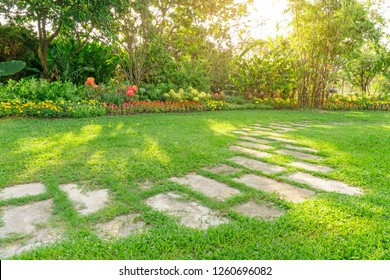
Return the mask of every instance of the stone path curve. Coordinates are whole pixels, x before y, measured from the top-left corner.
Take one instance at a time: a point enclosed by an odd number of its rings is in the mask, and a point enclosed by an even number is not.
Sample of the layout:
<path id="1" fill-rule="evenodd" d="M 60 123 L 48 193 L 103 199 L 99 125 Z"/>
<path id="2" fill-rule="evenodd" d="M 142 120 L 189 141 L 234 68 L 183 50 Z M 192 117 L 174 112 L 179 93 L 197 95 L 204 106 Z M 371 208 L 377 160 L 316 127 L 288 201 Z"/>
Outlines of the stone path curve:
<path id="1" fill-rule="evenodd" d="M 280 199 L 293 203 L 300 203 L 315 196 L 317 192 L 335 192 L 347 195 L 359 195 L 364 194 L 360 189 L 335 180 L 325 179 L 309 173 L 327 174 L 334 169 L 318 163 L 326 159 L 316 154 L 320 151 L 310 147 L 302 146 L 299 141 L 288 137 L 286 133 L 298 129 L 307 129 L 311 126 L 310 122 L 289 124 L 276 123 L 268 126 L 256 124 L 232 132 L 240 138 L 237 144 L 229 148 L 239 155 L 229 158 L 228 162 L 211 167 L 203 168 L 204 171 L 228 178 L 249 188 L 266 194 L 273 193 Z M 18 237 L 17 241 L 0 245 L 0 259 L 7 258 L 19 253 L 55 242 L 63 238 L 63 230 L 49 225 L 54 204 L 52 198 L 16 206 L 14 205 L 0 207 L 0 241 L 4 238 Z M 171 216 L 181 225 L 200 230 L 229 222 L 228 218 L 216 210 L 208 208 L 199 202 L 180 192 L 168 192 L 154 195 L 146 199 L 144 203 L 156 211 L 160 211 Z M 243 193 L 241 189 L 195 173 L 191 173 L 185 176 L 169 178 L 171 182 L 181 185 L 201 194 L 218 203 L 223 203 Z M 108 205 L 110 201 L 110 195 L 107 189 L 88 191 L 76 184 L 66 184 L 58 186 L 72 203 L 77 214 L 83 216 L 90 215 L 99 211 Z M 142 213 L 132 213 L 119 216 L 103 223 L 96 224 L 95 233 L 103 239 L 119 238 L 132 234 L 144 232 L 148 228 L 142 221 Z M 257 219 L 272 220 L 284 214 L 284 211 L 267 201 L 260 203 L 250 200 L 239 203 L 232 208 L 237 214 Z M 47 192 L 46 186 L 39 182 L 25 184 L 20 184 L 4 188 L 0 192 L 0 200 L 6 200 L 38 196 Z M 273 157 L 279 155 L 291 160 L 286 165 L 297 170 L 290 173 L 286 167 L 271 163 Z M 308 188 L 302 188 L 302 184 Z"/>

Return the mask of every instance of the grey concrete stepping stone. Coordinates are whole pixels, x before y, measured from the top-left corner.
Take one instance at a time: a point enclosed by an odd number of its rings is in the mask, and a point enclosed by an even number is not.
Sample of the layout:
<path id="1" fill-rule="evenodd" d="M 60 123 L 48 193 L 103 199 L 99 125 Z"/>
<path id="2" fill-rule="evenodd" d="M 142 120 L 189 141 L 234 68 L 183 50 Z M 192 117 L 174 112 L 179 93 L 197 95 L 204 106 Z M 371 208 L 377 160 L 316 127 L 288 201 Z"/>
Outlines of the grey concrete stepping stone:
<path id="1" fill-rule="evenodd" d="M 237 157 L 230 158 L 229 160 L 237 164 L 244 166 L 249 169 L 256 170 L 263 172 L 272 174 L 275 173 L 281 172 L 285 170 L 285 168 L 281 166 L 271 164 L 258 161 L 244 157 L 237 156 Z"/>
<path id="2" fill-rule="evenodd" d="M 97 230 L 97 234 L 103 239 L 109 239 L 127 236 L 131 234 L 142 233 L 146 227 L 143 221 L 140 220 L 140 214 L 131 214 L 119 216 L 112 220 L 108 222 L 104 223 L 100 223 L 96 225 Z"/>
<path id="3" fill-rule="evenodd" d="M 0 199 L 21 198 L 19 197 L 38 195 L 43 193 L 46 192 L 46 188 L 43 184 L 39 183 L 31 183 L 29 184 L 24 184 L 16 185 L 9 187 L 6 188 L 0 191 Z"/>
<path id="4" fill-rule="evenodd" d="M 67 193 L 71 201 L 73 202 L 76 209 L 81 215 L 87 215 L 95 212 L 99 210 L 105 206 L 108 201 L 108 190 L 106 189 L 84 192 L 75 184 L 66 184 L 60 186 L 60 189 Z"/>
<path id="5" fill-rule="evenodd" d="M 216 199 L 219 201 L 223 201 L 228 198 L 232 196 L 240 193 L 240 191 L 229 186 L 225 184 L 202 176 L 194 173 L 188 175 L 180 178 L 174 177 L 170 179 L 170 180 L 179 184 L 186 185 L 190 187 L 196 191 L 198 191 L 209 197 Z"/>
<path id="6" fill-rule="evenodd" d="M 301 123 L 292 123 L 292 125 L 297 127 L 308 128 L 312 127 L 312 125 Z"/>
<path id="7" fill-rule="evenodd" d="M 306 184 L 314 188 L 319 189 L 330 192 L 336 192 L 351 195 L 362 194 L 361 190 L 355 187 L 348 186 L 348 185 L 342 182 L 334 180 L 329 180 L 316 177 L 310 174 L 298 172 L 284 176 L 284 178 L 297 182 Z"/>
<path id="8" fill-rule="evenodd" d="M 58 229 L 48 228 L 43 228 L 36 231 L 32 237 L 26 240 L 25 239 L 4 247 L 0 247 L 0 259 L 8 258 L 26 251 L 32 250 L 42 246 L 46 246 L 53 243 L 58 240 L 61 239 L 61 235 Z"/>
<path id="9" fill-rule="evenodd" d="M 289 143 L 297 144 L 298 142 L 298 141 L 291 139 L 284 138 L 278 137 L 277 137 L 270 136 L 266 138 L 272 139 L 276 141 L 282 142 Z"/>
<path id="10" fill-rule="evenodd" d="M 309 152 L 316 153 L 319 151 L 311 148 L 296 146 L 291 145 L 287 144 L 284 144 L 284 148 L 285 146 L 286 148 L 295 150 Z"/>
<path id="11" fill-rule="evenodd" d="M 322 160 L 325 158 L 322 158 L 322 157 L 310 154 L 308 154 L 301 152 L 291 150 L 287 150 L 282 149 L 274 151 L 276 153 L 284 155 L 292 156 L 299 159 L 308 160 Z"/>
<path id="12" fill-rule="evenodd" d="M 295 167 L 305 169 L 311 171 L 324 173 L 333 171 L 333 169 L 329 167 L 320 165 L 303 162 L 292 162 L 288 165 Z"/>
<path id="13" fill-rule="evenodd" d="M 258 126 L 253 126 L 255 127 L 251 130 L 254 131 L 252 130 L 261 131 L 268 132 L 272 132 L 272 129 L 266 127 Z"/>
<path id="14" fill-rule="evenodd" d="M 268 153 L 255 150 L 250 149 L 248 148 L 237 146 L 232 146 L 231 145 L 230 150 L 243 153 L 257 157 L 262 158 L 271 157 L 272 155 Z"/>
<path id="15" fill-rule="evenodd" d="M 276 218 L 284 214 L 284 211 L 278 209 L 268 204 L 260 204 L 260 205 L 252 201 L 247 202 L 247 203 L 234 207 L 234 210 L 239 213 L 246 216 L 255 218 L 259 218 L 267 220 L 271 220 Z"/>
<path id="16" fill-rule="evenodd" d="M 6 237 L 10 234 L 16 233 L 23 234 L 29 234 L 33 232 L 38 224 L 44 223 L 48 221 L 51 215 L 51 211 L 53 203 L 51 199 L 48 200 L 40 201 L 20 206 L 7 206 L 1 208 L 1 218 L 4 224 L 4 225 L 0 227 L 0 238 Z"/>
<path id="17" fill-rule="evenodd" d="M 236 144 L 238 144 L 239 145 L 252 148 L 261 149 L 272 149 L 273 147 L 266 145 L 257 143 L 247 142 L 242 141 Z"/>
<path id="18" fill-rule="evenodd" d="M 295 202 L 301 202 L 309 198 L 315 194 L 313 191 L 306 189 L 294 187 L 294 186 L 265 177 L 251 174 L 247 174 L 239 178 L 234 180 L 238 182 L 243 183 L 250 187 L 267 192 L 272 193 L 274 192 L 278 194 L 280 198 L 288 201 Z"/>
<path id="19" fill-rule="evenodd" d="M 279 133 L 264 131 L 256 130 L 254 130 L 250 133 L 255 136 L 257 135 L 266 136 L 279 137 L 283 137 L 283 135 Z"/>
<path id="20" fill-rule="evenodd" d="M 229 175 L 235 173 L 239 171 L 241 171 L 241 169 L 234 167 L 231 166 L 226 164 L 222 164 L 209 168 L 204 168 L 205 170 L 218 174 L 225 175 Z"/>
<path id="21" fill-rule="evenodd" d="M 264 125 L 257 124 L 255 124 L 252 126 L 260 129 L 262 129 L 270 131 L 271 129 L 268 127 L 262 126 Z"/>
<path id="22" fill-rule="evenodd" d="M 292 128 L 292 126 L 288 124 L 272 123 L 270 123 L 269 126 L 272 127 L 276 127 L 281 128 L 279 127 L 286 128 Z"/>
<path id="23" fill-rule="evenodd" d="M 265 144 L 274 143 L 274 141 L 268 140 L 257 138 L 245 136 L 241 136 L 240 139 L 243 140 L 251 141 L 252 142 Z"/>
<path id="24" fill-rule="evenodd" d="M 288 127 L 276 126 L 271 127 L 275 130 L 273 131 L 283 132 L 287 132 L 295 130 L 296 129 Z"/>
<path id="25" fill-rule="evenodd" d="M 182 196 L 172 192 L 169 193 L 161 194 L 151 197 L 146 200 L 146 204 L 147 204 L 156 210 L 166 212 L 170 214 L 179 218 L 179 223 L 186 226 L 198 229 L 205 229 L 211 226 L 215 226 L 224 223 L 228 222 L 228 219 L 222 217 L 216 212 L 195 202 L 191 201 L 186 201 Z"/>

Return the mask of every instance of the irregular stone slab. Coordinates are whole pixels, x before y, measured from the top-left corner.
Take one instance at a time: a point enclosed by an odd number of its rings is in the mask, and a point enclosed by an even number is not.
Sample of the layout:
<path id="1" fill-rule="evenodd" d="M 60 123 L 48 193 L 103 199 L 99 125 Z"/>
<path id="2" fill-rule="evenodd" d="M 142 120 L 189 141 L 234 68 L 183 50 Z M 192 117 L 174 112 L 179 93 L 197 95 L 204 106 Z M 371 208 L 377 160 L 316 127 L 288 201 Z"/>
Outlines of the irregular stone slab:
<path id="1" fill-rule="evenodd" d="M 234 167 L 231 166 L 226 164 L 222 164 L 209 168 L 204 168 L 205 170 L 218 174 L 224 175 L 228 175 L 241 171 L 241 169 Z"/>
<path id="2" fill-rule="evenodd" d="M 292 123 L 293 126 L 295 126 L 303 128 L 308 128 L 312 127 L 312 125 L 300 123 Z"/>
<path id="3" fill-rule="evenodd" d="M 254 136 L 258 135 L 265 136 L 282 137 L 283 137 L 283 135 L 279 133 L 264 131 L 255 130 L 250 133 Z"/>
<path id="4" fill-rule="evenodd" d="M 268 127 L 266 127 L 262 125 L 258 124 L 254 124 L 253 127 L 260 129 L 271 131 L 269 130 L 272 130 Z"/>
<path id="5" fill-rule="evenodd" d="M 108 201 L 108 190 L 106 189 L 99 190 L 86 192 L 84 193 L 80 190 L 76 184 L 66 184 L 60 186 L 60 189 L 67 193 L 71 201 L 73 202 L 76 209 L 81 215 L 87 215 L 95 212 L 103 208 Z"/>
<path id="6" fill-rule="evenodd" d="M 271 157 L 272 155 L 268 153 L 255 150 L 254 150 L 248 148 L 237 146 L 232 146 L 231 145 L 230 150 L 239 152 L 243 153 L 257 157 L 262 158 Z"/>
<path id="7" fill-rule="evenodd" d="M 290 143 L 297 144 L 298 142 L 298 141 L 291 139 L 284 138 L 278 137 L 277 137 L 270 136 L 266 138 L 272 139 L 276 141 L 284 142 L 286 143 Z"/>
<path id="8" fill-rule="evenodd" d="M 0 237 L 5 237 L 10 234 L 14 233 L 25 234 L 30 234 L 35 230 L 35 226 L 48 221 L 51 215 L 51 211 L 53 203 L 51 199 L 20 206 L 10 206 L 2 207 L 2 219 L 4 226 L 0 227 Z"/>
<path id="9" fill-rule="evenodd" d="M 319 156 L 308 154 L 301 152 L 291 150 L 287 150 L 281 149 L 282 150 L 277 150 L 273 152 L 284 155 L 292 156 L 299 159 L 308 160 L 321 160 L 325 159 Z"/>
<path id="10" fill-rule="evenodd" d="M 288 127 L 276 126 L 271 127 L 275 130 L 273 131 L 287 132 L 291 131 L 296 130 L 296 129 Z"/>
<path id="11" fill-rule="evenodd" d="M 24 184 L 16 185 L 3 189 L 0 193 L 0 199 L 21 198 L 19 197 L 39 195 L 45 192 L 46 192 L 46 188 L 43 184 L 39 183 L 32 183 L 28 184 Z"/>
<path id="12" fill-rule="evenodd" d="M 274 143 L 274 141 L 268 140 L 257 138 L 245 136 L 241 136 L 240 139 L 243 140 L 251 141 L 252 142 L 265 144 Z"/>
<path id="13" fill-rule="evenodd" d="M 96 229 L 97 227 L 97 234 L 103 239 L 109 239 L 128 236 L 128 235 L 133 234 L 140 233 L 144 231 L 146 227 L 143 221 L 140 220 L 140 215 L 136 214 L 125 215 L 119 216 L 109 222 L 97 224 Z"/>
<path id="14" fill-rule="evenodd" d="M 151 197 L 146 200 L 146 204 L 147 204 L 156 210 L 166 212 L 179 218 L 179 223 L 186 226 L 198 229 L 205 229 L 211 226 L 215 226 L 224 223 L 228 222 L 228 219 L 222 217 L 216 212 L 195 202 L 185 201 L 183 197 L 177 194 L 171 192 L 164 194 L 159 194 L 155 196 Z"/>
<path id="15" fill-rule="evenodd" d="M 306 184 L 314 188 L 324 190 L 324 191 L 335 192 L 351 195 L 362 194 L 361 190 L 355 187 L 348 186 L 348 185 L 342 182 L 334 180 L 329 180 L 316 177 L 310 174 L 299 172 L 297 172 L 292 174 L 284 176 L 284 178 L 297 182 Z"/>
<path id="16" fill-rule="evenodd" d="M 230 159 L 229 160 L 237 164 L 244 166 L 249 169 L 256 170 L 263 172 L 272 174 L 275 173 L 281 172 L 285 170 L 285 168 L 281 166 L 275 165 L 257 161 L 255 160 L 244 157 L 237 156 Z"/>
<path id="17" fill-rule="evenodd" d="M 46 246 L 53 243 L 58 240 L 61 239 L 61 235 L 57 229 L 50 228 L 50 229 L 44 228 L 46 229 L 40 229 L 34 233 L 33 237 L 26 240 L 24 239 L 13 244 L 5 247 L 0 247 L 0 259 L 9 258 L 15 255 L 20 254 L 23 252 L 35 249 L 42 246 Z"/>
<path id="18" fill-rule="evenodd" d="M 252 148 L 261 149 L 272 149 L 273 147 L 266 145 L 257 143 L 247 142 L 242 141 L 237 144 L 239 145 Z"/>
<path id="19" fill-rule="evenodd" d="M 278 194 L 280 198 L 288 201 L 295 202 L 301 202 L 314 195 L 315 193 L 310 190 L 295 187 L 286 183 L 279 182 L 275 180 L 265 177 L 251 174 L 247 174 L 239 178 L 234 180 L 238 182 L 243 183 L 250 187 L 270 193 L 274 192 Z"/>
<path id="20" fill-rule="evenodd" d="M 251 130 L 253 131 L 253 130 L 257 131 L 272 132 L 272 129 L 266 127 L 258 126 L 253 126 L 255 127 Z"/>
<path id="21" fill-rule="evenodd" d="M 277 127 L 288 128 L 292 128 L 292 126 L 288 124 L 284 124 L 283 122 L 283 124 L 277 123 L 270 123 L 269 126 L 272 127 Z"/>
<path id="22" fill-rule="evenodd" d="M 284 143 L 284 147 L 286 147 L 286 148 L 295 150 L 309 152 L 316 153 L 319 151 L 311 148 L 296 146 L 285 144 Z"/>
<path id="23" fill-rule="evenodd" d="M 186 185 L 197 191 L 198 191 L 209 197 L 217 199 L 219 201 L 223 201 L 228 198 L 232 196 L 240 193 L 240 191 L 229 186 L 225 184 L 202 176 L 194 173 L 192 173 L 186 176 L 178 178 L 176 177 L 170 178 L 170 180 L 179 184 Z"/>
<path id="24" fill-rule="evenodd" d="M 239 213 L 246 216 L 255 218 L 259 218 L 267 220 L 271 220 L 276 218 L 284 214 L 284 211 L 278 209 L 268 204 L 262 204 L 260 205 L 252 201 L 247 202 L 247 203 L 234 207 L 234 210 Z"/>
<path id="25" fill-rule="evenodd" d="M 333 171 L 333 169 L 329 167 L 320 165 L 303 162 L 292 162 L 288 165 L 295 167 L 305 169 L 311 171 L 324 173 Z"/>

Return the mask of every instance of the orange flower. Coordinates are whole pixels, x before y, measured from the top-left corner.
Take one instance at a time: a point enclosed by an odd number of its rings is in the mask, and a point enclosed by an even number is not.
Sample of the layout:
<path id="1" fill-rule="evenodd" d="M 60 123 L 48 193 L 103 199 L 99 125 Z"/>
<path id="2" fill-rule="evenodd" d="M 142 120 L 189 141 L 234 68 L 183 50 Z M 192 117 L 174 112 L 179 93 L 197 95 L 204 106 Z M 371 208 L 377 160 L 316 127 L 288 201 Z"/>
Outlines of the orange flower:
<path id="1" fill-rule="evenodd" d="M 87 85 L 94 85 L 95 83 L 95 81 L 93 77 L 88 77 L 85 83 Z"/>

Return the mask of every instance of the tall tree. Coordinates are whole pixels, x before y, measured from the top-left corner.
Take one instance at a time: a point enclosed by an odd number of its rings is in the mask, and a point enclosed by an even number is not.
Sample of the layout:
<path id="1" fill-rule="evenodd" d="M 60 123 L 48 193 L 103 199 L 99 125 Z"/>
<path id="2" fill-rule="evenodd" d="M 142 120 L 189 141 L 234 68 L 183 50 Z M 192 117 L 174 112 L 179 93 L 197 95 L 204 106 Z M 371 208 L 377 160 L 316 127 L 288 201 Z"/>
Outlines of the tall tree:
<path id="1" fill-rule="evenodd" d="M 374 1 L 369 1 L 366 3 L 354 0 L 290 0 L 288 10 L 292 15 L 292 20 L 291 24 L 293 28 L 291 36 L 293 49 L 295 54 L 297 79 L 298 85 L 298 98 L 299 104 L 303 107 L 315 107 L 319 108 L 323 106 L 328 94 L 327 88 L 344 62 L 347 55 L 357 49 L 364 43 L 371 40 L 379 40 L 381 33 L 377 26 L 380 19 L 379 17 L 374 18 L 369 10 Z"/>
<path id="2" fill-rule="evenodd" d="M 48 61 L 48 52 L 51 42 L 63 31 L 73 32 L 80 31 L 84 32 L 85 42 L 88 38 L 90 33 L 95 29 L 103 31 L 110 28 L 112 23 L 113 15 L 122 9 L 127 2 L 126 0 L 22 0 L 18 1 L 10 0 L 4 0 L 0 2 L 0 12 L 6 19 L 19 24 L 35 23 L 39 42 L 37 52 L 43 71 L 42 75 L 45 79 L 50 77 L 50 71 Z"/>

